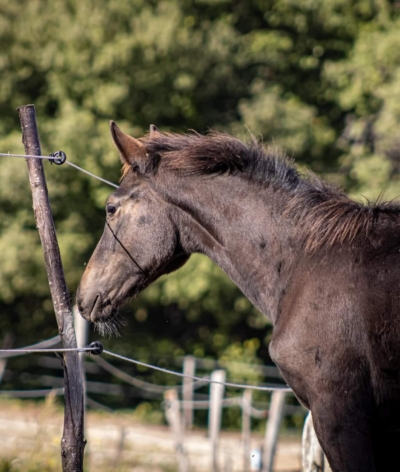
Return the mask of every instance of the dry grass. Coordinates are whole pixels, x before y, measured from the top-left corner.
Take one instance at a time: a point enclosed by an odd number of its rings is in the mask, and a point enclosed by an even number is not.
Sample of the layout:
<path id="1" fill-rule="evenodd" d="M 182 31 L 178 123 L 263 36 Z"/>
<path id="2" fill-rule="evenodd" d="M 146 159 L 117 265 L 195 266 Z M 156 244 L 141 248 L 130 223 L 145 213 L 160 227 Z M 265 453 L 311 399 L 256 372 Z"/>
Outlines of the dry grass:
<path id="1" fill-rule="evenodd" d="M 85 456 L 85 472 L 96 470 L 96 472 L 176 472 L 177 468 L 174 439 L 166 426 L 143 424 L 133 412 L 111 413 L 89 412 L 87 416 L 87 434 L 88 444 Z M 62 432 L 63 410 L 61 405 L 50 398 L 46 402 L 37 403 L 0 399 L 0 434 L 2 438 L 2 447 L 0 451 L 0 472 L 57 472 L 61 471 L 60 450 L 60 441 Z M 205 431 L 196 431 L 185 435 L 185 447 L 188 452 L 192 472 L 208 472 L 210 468 L 210 444 Z M 221 466 L 230 461 L 232 472 L 242 471 L 242 458 L 240 437 L 239 433 L 222 433 L 220 444 L 220 454 Z M 300 469 L 300 440 L 296 439 L 284 439 L 278 445 L 277 472 L 293 472 Z M 258 447 L 262 441 L 262 436 L 253 434 L 253 447 Z"/>

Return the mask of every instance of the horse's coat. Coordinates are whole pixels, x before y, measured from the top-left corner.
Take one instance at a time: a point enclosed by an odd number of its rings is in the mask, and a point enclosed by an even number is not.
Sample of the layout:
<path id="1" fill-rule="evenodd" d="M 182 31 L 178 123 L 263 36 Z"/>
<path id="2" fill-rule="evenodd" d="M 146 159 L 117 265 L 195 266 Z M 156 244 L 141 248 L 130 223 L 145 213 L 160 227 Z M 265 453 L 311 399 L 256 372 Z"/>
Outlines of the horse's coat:
<path id="1" fill-rule="evenodd" d="M 311 409 L 317 435 L 334 472 L 369 472 L 399 470 L 396 446 L 400 438 L 400 206 L 395 203 L 364 206 L 349 199 L 345 194 L 313 177 L 304 178 L 281 156 L 274 151 L 265 151 L 256 143 L 246 145 L 231 137 L 214 133 L 204 136 L 193 133 L 186 135 L 164 134 L 153 128 L 150 134 L 139 140 L 127 136 L 112 122 L 112 134 L 124 165 L 121 186 L 107 201 L 107 220 L 104 233 L 83 275 L 77 298 L 82 316 L 102 325 L 112 318 L 121 304 L 163 274 L 179 268 L 194 251 L 206 254 L 220 266 L 262 312 L 269 316 L 275 326 L 269 353 L 302 403 Z"/>

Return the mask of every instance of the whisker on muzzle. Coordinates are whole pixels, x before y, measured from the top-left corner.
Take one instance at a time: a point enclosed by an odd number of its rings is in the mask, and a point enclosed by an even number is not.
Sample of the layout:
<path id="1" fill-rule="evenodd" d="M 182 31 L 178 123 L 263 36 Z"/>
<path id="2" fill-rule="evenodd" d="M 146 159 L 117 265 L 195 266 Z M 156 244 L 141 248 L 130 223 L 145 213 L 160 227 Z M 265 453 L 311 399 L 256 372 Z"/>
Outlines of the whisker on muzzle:
<path id="1" fill-rule="evenodd" d="M 99 333 L 103 337 L 121 337 L 120 331 L 126 326 L 127 322 L 117 310 L 114 316 L 106 320 L 98 320 L 93 322 L 94 327 L 95 331 Z"/>

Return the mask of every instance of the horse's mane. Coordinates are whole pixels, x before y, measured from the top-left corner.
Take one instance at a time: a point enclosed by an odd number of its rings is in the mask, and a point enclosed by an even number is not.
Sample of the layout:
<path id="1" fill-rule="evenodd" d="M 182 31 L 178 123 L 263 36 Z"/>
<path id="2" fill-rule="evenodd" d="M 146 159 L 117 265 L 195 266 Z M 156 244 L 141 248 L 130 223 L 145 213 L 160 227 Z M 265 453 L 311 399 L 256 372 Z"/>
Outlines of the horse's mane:
<path id="1" fill-rule="evenodd" d="M 290 216 L 298 228 L 304 235 L 305 249 L 310 253 L 322 247 L 331 247 L 336 244 L 353 243 L 359 235 L 365 239 L 369 239 L 380 215 L 398 216 L 400 212 L 400 206 L 394 201 L 372 203 L 367 201 L 365 205 L 351 199 L 337 186 L 323 182 L 311 174 L 308 179 L 303 179 L 303 185 L 291 196 L 285 210 L 285 214 Z"/>
<path id="2" fill-rule="evenodd" d="M 227 173 L 240 175 L 267 185 L 276 184 L 288 190 L 296 187 L 300 181 L 300 176 L 296 169 L 290 165 L 290 160 L 276 149 L 270 148 L 267 154 L 260 143 L 255 140 L 249 144 L 245 144 L 239 140 L 228 135 L 216 132 L 211 132 L 205 135 L 194 132 L 183 134 L 157 132 L 147 135 L 139 140 L 146 146 L 148 157 L 145 165 L 139 165 L 139 171 L 146 174 L 152 173 L 164 169 L 172 170 L 184 175 L 206 175 Z M 123 168 L 123 176 L 131 169 L 131 165 L 125 164 Z"/>
<path id="3" fill-rule="evenodd" d="M 322 181 L 310 173 L 306 176 L 301 176 L 287 157 L 273 148 L 264 149 L 260 143 L 254 140 L 249 144 L 245 144 L 238 139 L 225 134 L 214 132 L 204 135 L 193 132 L 186 134 L 164 133 L 155 132 L 140 139 L 147 148 L 148 158 L 145 164 L 138 167 L 140 172 L 148 174 L 168 169 L 190 176 L 228 173 L 238 175 L 264 186 L 271 186 L 278 191 L 285 192 L 285 212 L 303 235 L 306 249 L 311 252 L 321 247 L 332 246 L 337 243 L 352 242 L 360 235 L 368 238 L 380 214 L 400 215 L 400 206 L 393 202 L 369 204 L 364 205 L 349 198 L 342 190 L 335 186 Z M 131 165 L 123 165 L 123 176 L 131 169 Z"/>

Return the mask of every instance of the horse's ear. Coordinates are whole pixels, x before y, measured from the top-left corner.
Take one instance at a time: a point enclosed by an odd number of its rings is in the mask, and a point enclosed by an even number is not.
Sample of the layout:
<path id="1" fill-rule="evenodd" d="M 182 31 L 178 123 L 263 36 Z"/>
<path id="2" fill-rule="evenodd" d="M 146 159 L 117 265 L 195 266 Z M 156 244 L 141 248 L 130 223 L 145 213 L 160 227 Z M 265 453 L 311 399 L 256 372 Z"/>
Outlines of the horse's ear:
<path id="1" fill-rule="evenodd" d="M 131 165 L 141 159 L 146 157 L 146 148 L 141 142 L 134 138 L 122 132 L 119 128 L 114 121 L 110 121 L 110 128 L 113 140 L 120 153 L 121 160 L 123 164 Z"/>
<path id="2" fill-rule="evenodd" d="M 153 135 L 161 132 L 159 130 L 154 124 L 151 124 L 150 127 L 150 135 Z"/>

